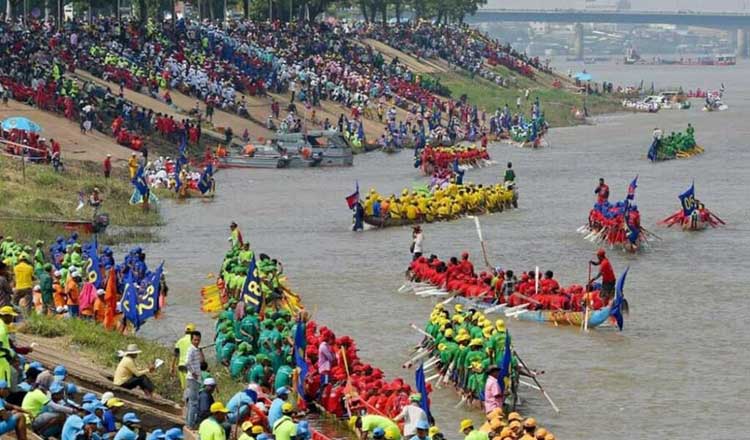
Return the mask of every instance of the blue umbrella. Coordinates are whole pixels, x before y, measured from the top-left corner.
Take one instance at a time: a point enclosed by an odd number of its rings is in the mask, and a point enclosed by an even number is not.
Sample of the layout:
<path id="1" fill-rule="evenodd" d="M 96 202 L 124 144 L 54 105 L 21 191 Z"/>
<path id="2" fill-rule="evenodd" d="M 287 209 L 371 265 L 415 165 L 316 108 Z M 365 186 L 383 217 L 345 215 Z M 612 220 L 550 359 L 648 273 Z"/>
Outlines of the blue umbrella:
<path id="1" fill-rule="evenodd" d="M 37 133 L 42 131 L 42 129 L 39 125 L 25 117 L 9 117 L 2 121 L 2 128 L 7 131 L 15 129 Z"/>
<path id="2" fill-rule="evenodd" d="M 585 72 L 580 72 L 575 74 L 575 78 L 580 81 L 590 81 L 593 79 L 592 75 L 584 71 Z"/>

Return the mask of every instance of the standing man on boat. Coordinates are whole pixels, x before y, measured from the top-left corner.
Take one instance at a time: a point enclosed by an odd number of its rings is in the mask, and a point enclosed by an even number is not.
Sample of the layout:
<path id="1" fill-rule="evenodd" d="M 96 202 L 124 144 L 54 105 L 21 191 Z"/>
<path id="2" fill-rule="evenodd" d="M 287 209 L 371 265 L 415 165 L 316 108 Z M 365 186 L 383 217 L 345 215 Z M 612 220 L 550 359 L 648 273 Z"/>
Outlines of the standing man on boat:
<path id="1" fill-rule="evenodd" d="M 354 216 L 353 214 L 354 224 L 352 230 L 356 232 L 357 231 L 362 231 L 363 229 L 364 207 L 359 199 L 354 206 Z"/>
<path id="2" fill-rule="evenodd" d="M 597 252 L 597 261 L 590 261 L 590 264 L 596 266 L 600 266 L 599 272 L 589 283 L 589 287 L 596 280 L 601 277 L 602 281 L 599 296 L 606 305 L 613 298 L 614 294 L 616 279 L 612 266 L 606 255 L 605 250 L 600 248 Z"/>
<path id="3" fill-rule="evenodd" d="M 410 404 L 403 406 L 401 412 L 392 420 L 397 423 L 403 420 L 404 424 L 403 429 L 404 438 L 410 439 L 416 435 L 419 425 L 422 423 L 427 425 L 427 429 L 429 429 L 429 425 L 427 413 L 421 408 L 420 404 L 422 396 L 420 393 L 414 393 L 409 398 Z"/>
<path id="4" fill-rule="evenodd" d="M 423 242 L 424 238 L 421 226 L 417 225 L 413 227 L 411 250 L 412 256 L 414 261 L 421 257 L 423 253 Z"/>
<path id="5" fill-rule="evenodd" d="M 326 387 L 330 381 L 330 373 L 332 368 L 336 362 L 336 357 L 331 347 L 334 342 L 335 338 L 332 333 L 327 333 L 323 341 L 319 346 L 318 353 L 317 367 L 320 375 L 319 396 L 322 396 Z"/>
<path id="6" fill-rule="evenodd" d="M 603 203 L 608 201 L 609 193 L 609 187 L 605 182 L 604 178 L 599 178 L 599 184 L 593 192 L 598 195 L 597 203 Z"/>
<path id="7" fill-rule="evenodd" d="M 507 168 L 504 175 L 504 183 L 508 183 L 509 182 L 514 183 L 515 181 L 516 176 L 514 171 L 512 168 L 512 162 L 508 162 L 507 164 Z"/>
<path id="8" fill-rule="evenodd" d="M 242 235 L 239 229 L 237 224 L 233 221 L 230 225 L 230 232 L 231 234 L 229 239 L 232 244 L 232 248 L 238 249 L 242 247 L 244 243 Z"/>

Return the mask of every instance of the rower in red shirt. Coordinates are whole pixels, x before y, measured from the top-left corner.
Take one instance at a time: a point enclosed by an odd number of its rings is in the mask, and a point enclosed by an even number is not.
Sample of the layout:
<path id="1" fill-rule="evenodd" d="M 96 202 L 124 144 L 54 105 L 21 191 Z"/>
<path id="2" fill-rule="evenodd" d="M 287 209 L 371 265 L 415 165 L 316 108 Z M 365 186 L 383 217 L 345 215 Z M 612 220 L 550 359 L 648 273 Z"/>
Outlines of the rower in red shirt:
<path id="1" fill-rule="evenodd" d="M 462 256 L 461 263 L 460 261 L 459 265 L 461 268 L 462 273 L 463 273 L 469 276 L 474 276 L 474 268 L 473 264 L 469 261 L 469 256 L 468 252 L 463 252 L 461 258 Z"/>
<path id="2" fill-rule="evenodd" d="M 598 187 L 593 192 L 598 195 L 597 202 L 602 203 L 608 200 L 609 194 L 609 186 L 605 183 L 604 178 L 600 178 Z"/>
<path id="3" fill-rule="evenodd" d="M 560 286 L 558 282 L 554 279 L 554 275 L 552 271 L 549 270 L 545 272 L 544 277 L 541 281 L 540 285 L 542 292 L 547 293 L 558 293 Z"/>
<path id="4" fill-rule="evenodd" d="M 592 282 L 601 277 L 602 279 L 602 285 L 599 296 L 606 304 L 613 298 L 614 294 L 616 279 L 612 266 L 606 255 L 605 250 L 600 248 L 597 252 L 597 261 L 590 261 L 590 264 L 600 267 L 599 273 L 590 281 Z"/>

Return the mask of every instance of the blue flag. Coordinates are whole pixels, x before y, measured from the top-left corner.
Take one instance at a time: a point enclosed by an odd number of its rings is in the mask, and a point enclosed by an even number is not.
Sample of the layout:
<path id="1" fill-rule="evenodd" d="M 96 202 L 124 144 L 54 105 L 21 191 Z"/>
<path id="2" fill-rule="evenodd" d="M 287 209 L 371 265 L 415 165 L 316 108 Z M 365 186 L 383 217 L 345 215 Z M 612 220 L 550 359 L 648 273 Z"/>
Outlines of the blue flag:
<path id="1" fill-rule="evenodd" d="M 143 175 L 144 171 L 143 164 L 138 169 L 134 177 L 131 182 L 139 193 L 142 198 L 148 193 L 148 186 Z"/>
<path id="2" fill-rule="evenodd" d="M 304 382 L 309 369 L 305 359 L 306 341 L 306 325 L 301 319 L 297 320 L 294 343 L 295 362 L 296 367 L 300 369 L 296 386 L 297 391 L 300 397 L 303 398 L 305 394 L 304 389 Z"/>
<path id="3" fill-rule="evenodd" d="M 357 136 L 360 141 L 365 139 L 365 134 L 363 126 L 364 125 L 362 121 L 361 123 L 360 121 L 358 129 Z"/>
<path id="4" fill-rule="evenodd" d="M 620 331 L 622 331 L 623 327 L 623 319 L 622 310 L 624 302 L 624 295 L 623 290 L 625 281 L 629 268 L 627 267 L 618 280 L 616 284 L 615 296 L 611 306 L 610 314 L 615 320 Z"/>
<path id="5" fill-rule="evenodd" d="M 138 321 L 142 324 L 148 319 L 155 316 L 159 309 L 160 288 L 163 269 L 163 261 L 157 269 L 148 276 L 145 291 L 139 294 L 137 307 Z"/>
<path id="6" fill-rule="evenodd" d="M 505 390 L 505 379 L 510 373 L 511 361 L 510 334 L 506 330 L 505 345 L 503 355 L 499 366 L 500 370 L 500 374 L 498 379 L 501 392 L 504 396 Z"/>
<path id="7" fill-rule="evenodd" d="M 429 399 L 424 370 L 424 364 L 422 363 L 416 371 L 415 374 L 415 385 L 417 392 L 421 394 L 420 407 L 424 410 L 428 417 L 428 420 L 431 419 L 431 415 L 429 405 Z"/>
<path id="8" fill-rule="evenodd" d="M 243 286 L 241 297 L 246 307 L 254 306 L 257 312 L 261 310 L 263 296 L 261 288 L 261 281 L 259 277 L 255 256 L 253 256 L 248 269 L 245 282 Z"/>
<path id="9" fill-rule="evenodd" d="M 203 195 L 204 194 L 209 191 L 212 187 L 212 178 L 213 172 L 212 165 L 213 164 L 209 163 L 204 170 L 203 174 L 201 176 L 197 186 Z"/>
<path id="10" fill-rule="evenodd" d="M 634 179 L 631 182 L 628 187 L 627 192 L 626 200 L 633 200 L 635 197 L 635 193 L 637 186 L 638 175 L 636 175 Z"/>
<path id="11" fill-rule="evenodd" d="M 181 138 L 180 144 L 178 149 L 179 153 L 178 157 L 177 162 L 178 167 L 184 165 L 188 163 L 187 152 L 187 138 L 183 135 Z"/>
<path id="12" fill-rule="evenodd" d="M 136 284 L 130 272 L 127 273 L 125 280 L 125 286 L 120 304 L 124 319 L 131 322 L 137 330 L 140 328 L 140 324 L 138 313 L 138 294 Z"/>
<path id="13" fill-rule="evenodd" d="M 175 192 L 179 192 L 181 188 L 182 184 L 180 177 L 181 169 L 181 164 L 179 158 L 176 163 L 175 170 Z"/>
<path id="14" fill-rule="evenodd" d="M 98 254 L 98 246 L 95 241 L 85 245 L 84 247 L 88 258 L 86 262 L 86 279 L 93 284 L 98 289 L 102 287 L 101 270 Z"/>
<path id="15" fill-rule="evenodd" d="M 682 207 L 684 217 L 689 217 L 693 212 L 696 208 L 694 181 L 690 187 L 684 192 L 678 196 Z"/>

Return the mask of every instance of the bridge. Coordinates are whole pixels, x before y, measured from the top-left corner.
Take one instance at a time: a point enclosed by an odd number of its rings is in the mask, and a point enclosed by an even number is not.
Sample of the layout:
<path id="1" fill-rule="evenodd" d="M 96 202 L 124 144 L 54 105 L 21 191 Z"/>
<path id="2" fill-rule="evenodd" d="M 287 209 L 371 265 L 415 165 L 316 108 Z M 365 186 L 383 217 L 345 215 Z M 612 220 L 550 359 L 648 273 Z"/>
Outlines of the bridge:
<path id="1" fill-rule="evenodd" d="M 583 57 L 583 29 L 580 23 L 611 23 L 634 24 L 667 24 L 713 28 L 729 30 L 737 28 L 737 56 L 748 57 L 748 34 L 746 30 L 750 28 L 750 14 L 744 13 L 701 12 L 688 11 L 668 12 L 646 11 L 615 11 L 563 9 L 539 10 L 526 10 L 496 9 L 482 8 L 466 20 L 470 22 L 539 22 L 572 23 L 576 24 L 575 31 L 574 50 L 579 57 Z"/>

